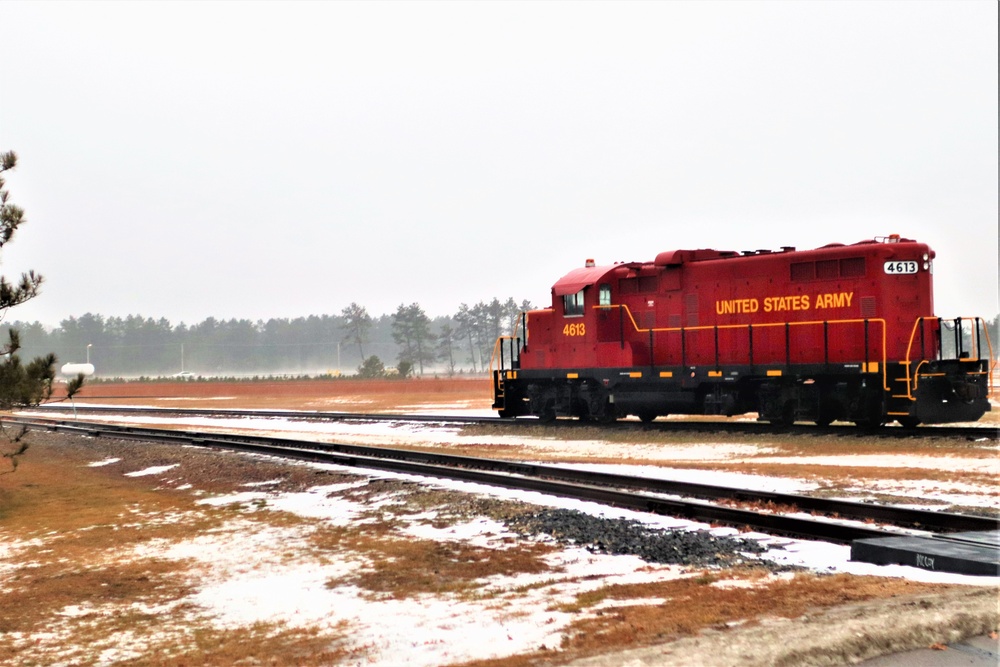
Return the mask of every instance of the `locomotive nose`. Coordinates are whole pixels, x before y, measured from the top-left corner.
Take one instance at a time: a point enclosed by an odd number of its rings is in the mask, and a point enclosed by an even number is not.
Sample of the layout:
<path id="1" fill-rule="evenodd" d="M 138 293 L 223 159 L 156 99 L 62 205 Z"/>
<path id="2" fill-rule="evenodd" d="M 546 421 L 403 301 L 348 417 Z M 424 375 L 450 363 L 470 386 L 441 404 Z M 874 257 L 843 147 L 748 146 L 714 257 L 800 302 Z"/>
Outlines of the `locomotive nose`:
<path id="1" fill-rule="evenodd" d="M 954 379 L 951 384 L 953 394 L 960 400 L 967 402 L 986 398 L 986 391 L 984 387 L 977 384 L 965 381 L 961 379 Z"/>

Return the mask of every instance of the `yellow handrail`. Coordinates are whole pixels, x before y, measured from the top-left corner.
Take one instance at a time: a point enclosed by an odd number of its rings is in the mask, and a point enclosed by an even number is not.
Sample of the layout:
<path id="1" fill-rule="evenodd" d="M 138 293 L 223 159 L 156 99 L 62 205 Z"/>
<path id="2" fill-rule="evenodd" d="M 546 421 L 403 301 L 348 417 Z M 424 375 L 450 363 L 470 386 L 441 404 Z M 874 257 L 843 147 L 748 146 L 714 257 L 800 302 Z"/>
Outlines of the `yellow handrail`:
<path id="1" fill-rule="evenodd" d="M 502 341 L 509 340 L 517 340 L 517 335 L 518 331 L 524 329 L 523 325 L 528 311 L 520 311 L 518 315 L 514 327 L 513 335 L 501 335 L 496 339 L 490 361 L 489 370 L 491 376 L 494 369 L 494 363 L 498 355 Z M 524 334 L 525 343 L 527 338 L 525 329 Z"/>
<path id="2" fill-rule="evenodd" d="M 912 378 L 910 377 L 912 361 L 911 356 L 917 331 L 922 325 L 925 320 L 934 320 L 940 322 L 943 318 L 931 317 L 918 317 L 914 322 L 908 343 L 906 355 L 903 365 L 906 370 L 907 399 L 916 400 L 912 394 L 918 389 L 920 375 L 918 372 L 920 367 L 929 362 L 925 359 L 921 359 L 913 371 Z M 946 320 L 954 322 L 971 321 L 975 323 L 982 319 L 984 324 L 982 328 L 989 352 L 987 378 L 988 393 L 993 391 L 993 373 L 996 367 L 995 357 L 988 329 L 983 318 L 960 317 L 953 320 Z M 976 358 L 958 359 L 962 362 L 978 362 L 982 360 L 978 348 Z M 978 337 L 978 326 L 974 324 L 976 331 Z M 940 329 L 937 336 L 941 336 Z"/>
<path id="3" fill-rule="evenodd" d="M 500 336 L 496 339 L 489 366 L 489 372 L 491 376 L 494 370 L 494 363 L 497 359 L 499 355 L 500 347 L 505 340 L 515 340 L 516 336 Z M 503 370 L 498 365 L 497 370 Z"/>
<path id="4" fill-rule="evenodd" d="M 859 324 L 867 322 L 881 324 L 881 372 L 884 390 L 889 391 L 887 376 L 886 363 L 886 321 L 880 318 L 790 322 L 783 322 L 752 324 L 705 325 L 686 327 L 661 327 L 643 328 L 639 327 L 627 304 L 594 305 L 594 309 L 611 309 L 616 308 L 625 310 L 636 332 L 642 333 L 657 332 L 682 332 L 704 330 L 729 329 L 754 329 L 791 326 L 814 326 L 826 324 Z"/>

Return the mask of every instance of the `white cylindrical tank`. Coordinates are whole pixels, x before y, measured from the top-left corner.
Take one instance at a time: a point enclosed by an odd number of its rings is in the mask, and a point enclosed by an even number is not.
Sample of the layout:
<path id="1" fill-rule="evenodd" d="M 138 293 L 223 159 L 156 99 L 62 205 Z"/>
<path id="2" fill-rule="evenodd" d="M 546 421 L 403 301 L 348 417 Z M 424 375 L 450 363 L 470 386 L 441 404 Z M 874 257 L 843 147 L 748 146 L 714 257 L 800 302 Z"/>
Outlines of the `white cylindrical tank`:
<path id="1" fill-rule="evenodd" d="M 60 372 L 65 376 L 70 377 L 74 377 L 80 374 L 87 376 L 92 375 L 95 371 L 94 365 L 89 363 L 67 363 L 61 367 Z"/>

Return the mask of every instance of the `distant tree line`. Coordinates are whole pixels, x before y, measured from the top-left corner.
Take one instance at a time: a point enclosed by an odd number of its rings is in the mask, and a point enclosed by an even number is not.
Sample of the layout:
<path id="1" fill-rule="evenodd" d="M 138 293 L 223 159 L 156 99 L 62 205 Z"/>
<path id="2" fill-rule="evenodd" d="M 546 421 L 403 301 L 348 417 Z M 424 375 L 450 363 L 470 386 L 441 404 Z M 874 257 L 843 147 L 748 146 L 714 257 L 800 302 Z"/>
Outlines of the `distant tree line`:
<path id="1" fill-rule="evenodd" d="M 18 330 L 25 355 L 55 353 L 60 362 L 93 363 L 98 377 L 126 377 L 181 374 L 212 375 L 359 373 L 370 376 L 382 375 L 394 364 L 400 374 L 483 372 L 488 367 L 496 337 L 513 332 L 520 313 L 533 307 L 529 302 L 493 299 L 472 305 L 462 304 L 454 315 L 430 317 L 418 303 L 401 304 L 394 313 L 372 316 L 363 305 L 352 303 L 338 314 L 252 321 L 247 319 L 217 320 L 211 317 L 192 325 L 136 315 L 112 318 L 90 313 L 65 319 L 53 330 L 37 322 L 15 322 L 0 324 L 0 336 L 7 336 L 10 329 Z"/>

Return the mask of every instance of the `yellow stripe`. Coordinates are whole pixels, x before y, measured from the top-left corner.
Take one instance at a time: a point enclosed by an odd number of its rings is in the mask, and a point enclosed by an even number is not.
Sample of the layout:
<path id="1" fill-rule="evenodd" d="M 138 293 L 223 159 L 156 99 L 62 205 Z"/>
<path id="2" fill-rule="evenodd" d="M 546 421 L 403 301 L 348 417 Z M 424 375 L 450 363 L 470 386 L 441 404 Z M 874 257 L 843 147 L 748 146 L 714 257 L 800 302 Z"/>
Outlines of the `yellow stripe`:
<path id="1" fill-rule="evenodd" d="M 642 372 L 630 372 L 629 375 L 630 378 L 641 378 L 642 376 Z"/>
<path id="2" fill-rule="evenodd" d="M 720 371 L 709 371 L 708 374 L 709 377 L 720 377 L 722 376 L 722 372 Z"/>
<path id="3" fill-rule="evenodd" d="M 661 371 L 658 375 L 662 378 L 672 378 L 673 375 L 671 371 Z"/>
<path id="4" fill-rule="evenodd" d="M 578 373 L 567 373 L 567 379 L 576 379 L 579 377 Z"/>
<path id="5" fill-rule="evenodd" d="M 777 377 L 782 376 L 782 371 L 780 370 L 768 370 L 766 374 L 770 377 Z"/>
<path id="6" fill-rule="evenodd" d="M 517 378 L 517 374 L 516 371 L 507 371 L 506 376 L 507 379 L 509 379 L 513 380 Z"/>
<path id="7" fill-rule="evenodd" d="M 879 373 L 879 362 L 869 362 L 865 371 L 869 373 Z"/>

